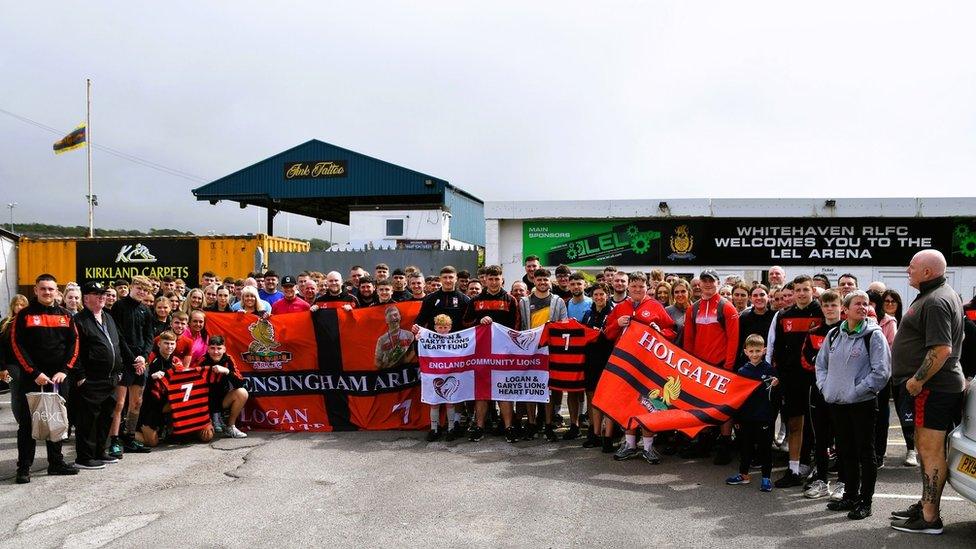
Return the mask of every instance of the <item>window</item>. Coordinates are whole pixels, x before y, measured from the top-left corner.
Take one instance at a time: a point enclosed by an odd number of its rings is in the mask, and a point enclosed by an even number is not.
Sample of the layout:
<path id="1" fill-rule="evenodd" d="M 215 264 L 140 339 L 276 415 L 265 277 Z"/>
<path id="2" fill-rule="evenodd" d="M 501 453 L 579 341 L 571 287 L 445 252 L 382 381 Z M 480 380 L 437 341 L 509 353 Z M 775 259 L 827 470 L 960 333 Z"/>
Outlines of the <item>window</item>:
<path id="1" fill-rule="evenodd" d="M 386 237 L 400 237 L 404 235 L 404 219 L 386 219 Z"/>

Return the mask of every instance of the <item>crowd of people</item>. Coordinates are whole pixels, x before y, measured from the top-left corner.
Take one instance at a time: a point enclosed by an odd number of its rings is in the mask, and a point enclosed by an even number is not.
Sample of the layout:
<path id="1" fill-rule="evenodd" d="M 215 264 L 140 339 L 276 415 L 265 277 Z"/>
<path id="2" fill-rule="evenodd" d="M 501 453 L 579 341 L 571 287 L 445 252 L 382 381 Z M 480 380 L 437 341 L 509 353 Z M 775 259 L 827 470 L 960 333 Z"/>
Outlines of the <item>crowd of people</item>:
<path id="1" fill-rule="evenodd" d="M 18 294 L 1 326 L 0 368 L 11 372 L 13 410 L 19 425 L 16 483 L 29 483 L 35 452 L 26 394 L 51 386 L 66 398 L 76 438 L 76 460 L 68 464 L 59 442 L 47 442 L 48 474 L 73 475 L 81 469 L 102 469 L 131 453 L 146 453 L 163 440 L 210 441 L 218 434 L 241 439 L 247 436 L 236 424 L 248 398 L 243 377 L 218 334 L 208 334 L 206 319 L 211 312 L 234 312 L 262 317 L 331 308 L 350 310 L 412 300 L 422 302 L 411 332 L 422 327 L 444 333 L 495 322 L 518 331 L 569 320 L 599 331 L 586 343 L 577 366 L 561 365 L 547 405 L 479 401 L 452 406 L 431 407 L 428 441 L 481 440 L 490 433 L 513 443 L 542 437 L 551 442 L 585 437 L 582 447 L 600 449 L 617 460 L 639 458 L 657 465 L 663 453 L 685 459 L 710 457 L 716 465 L 728 466 L 738 452 L 737 472 L 726 479 L 729 486 L 750 484 L 758 468 L 760 490 L 799 489 L 806 498 L 828 498 L 828 508 L 858 520 L 870 516 L 877 470 L 885 465 L 889 432 L 889 403 L 893 400 L 906 444 L 905 466 L 922 466 L 923 488 L 921 501 L 892 517 L 895 529 L 940 534 L 939 502 L 946 479 L 945 437 L 961 416 L 963 390 L 975 371 L 976 353 L 964 349 L 963 332 L 976 332 L 957 294 L 945 281 L 946 259 L 935 249 L 916 254 L 908 268 L 910 283 L 921 293 L 908 308 L 897 291 L 873 281 L 862 290 L 855 275 L 842 274 L 835 284 L 824 274 L 788 276 L 783 267 L 770 267 L 767 281 L 747 281 L 706 269 L 691 280 L 659 270 L 625 272 L 609 266 L 596 273 L 575 272 L 563 264 L 550 271 L 534 255 L 525 258 L 525 276 L 506 284 L 500 266 L 481 267 L 474 275 L 445 265 L 436 276 L 425 276 L 418 268 L 376 265 L 372 273 L 354 265 L 345 277 L 339 272 L 304 272 L 280 277 L 273 271 L 255 272 L 240 280 L 204 272 L 198 285 L 167 277 L 59 285 L 52 275 L 38 275 L 31 300 Z M 623 430 L 591 403 L 616 338 L 633 322 L 643 323 L 705 362 L 762 382 L 732 420 L 689 439 L 681 434 Z M 774 449 L 788 453 L 787 469 L 775 482 L 771 479 Z M 569 417 L 560 413 L 565 398 Z"/>

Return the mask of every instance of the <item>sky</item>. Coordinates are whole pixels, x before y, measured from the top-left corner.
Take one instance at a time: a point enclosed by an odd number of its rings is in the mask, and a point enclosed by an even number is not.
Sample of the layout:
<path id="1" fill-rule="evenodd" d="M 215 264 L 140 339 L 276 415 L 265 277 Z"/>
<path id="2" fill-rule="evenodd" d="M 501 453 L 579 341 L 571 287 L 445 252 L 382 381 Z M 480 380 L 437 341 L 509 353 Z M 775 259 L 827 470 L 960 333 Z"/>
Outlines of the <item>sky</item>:
<path id="1" fill-rule="evenodd" d="M 313 138 L 442 178 L 486 201 L 505 200 L 802 197 L 970 196 L 976 168 L 976 33 L 972 32 L 976 2 L 489 2 L 178 2 L 150 6 L 128 2 L 43 3 L 0 0 L 0 109 L 67 134 L 85 117 L 85 78 L 93 79 L 92 140 L 142 164 L 93 148 L 98 228 L 176 228 L 200 233 L 238 234 L 263 231 L 264 209 L 195 201 L 190 190 Z M 85 150 L 54 156 L 51 146 L 60 136 L 0 111 L 0 203 L 16 202 L 15 221 L 87 225 Z M 277 217 L 276 234 L 344 241 L 348 230 L 297 216 Z M 167 170 L 146 168 L 146 160 Z"/>

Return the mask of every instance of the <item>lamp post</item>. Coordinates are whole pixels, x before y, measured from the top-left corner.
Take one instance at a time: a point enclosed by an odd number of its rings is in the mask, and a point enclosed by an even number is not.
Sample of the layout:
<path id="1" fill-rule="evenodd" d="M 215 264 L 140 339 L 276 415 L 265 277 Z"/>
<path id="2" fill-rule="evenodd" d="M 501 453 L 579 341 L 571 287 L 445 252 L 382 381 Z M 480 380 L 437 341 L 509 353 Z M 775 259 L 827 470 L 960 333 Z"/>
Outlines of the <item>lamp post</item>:
<path id="1" fill-rule="evenodd" d="M 9 211 L 10 223 L 10 232 L 14 233 L 14 208 L 19 204 L 15 202 L 7 203 L 7 207 Z"/>

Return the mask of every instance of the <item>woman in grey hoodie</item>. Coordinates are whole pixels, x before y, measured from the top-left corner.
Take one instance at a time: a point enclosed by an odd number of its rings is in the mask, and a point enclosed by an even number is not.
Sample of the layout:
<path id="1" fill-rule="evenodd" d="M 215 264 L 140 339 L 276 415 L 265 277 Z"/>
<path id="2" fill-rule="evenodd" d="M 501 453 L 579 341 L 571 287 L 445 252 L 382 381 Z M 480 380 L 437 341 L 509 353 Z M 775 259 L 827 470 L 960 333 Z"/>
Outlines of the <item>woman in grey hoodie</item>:
<path id="1" fill-rule="evenodd" d="M 859 520 L 871 516 L 871 506 L 877 475 L 874 446 L 874 425 L 877 412 L 877 395 L 886 385 L 890 377 L 890 355 L 887 341 L 877 323 L 866 321 L 870 302 L 866 292 L 854 291 L 845 296 L 843 303 L 848 318 L 828 333 L 816 359 L 816 383 L 828 405 L 836 436 L 837 449 L 846 478 L 843 500 L 828 503 L 828 510 L 848 511 L 848 519 Z"/>

